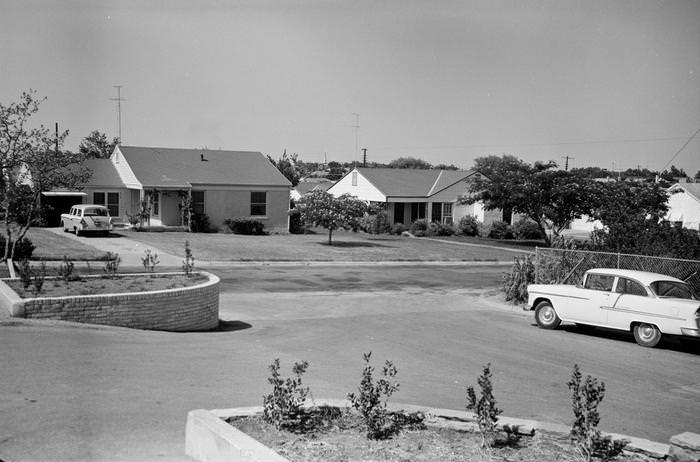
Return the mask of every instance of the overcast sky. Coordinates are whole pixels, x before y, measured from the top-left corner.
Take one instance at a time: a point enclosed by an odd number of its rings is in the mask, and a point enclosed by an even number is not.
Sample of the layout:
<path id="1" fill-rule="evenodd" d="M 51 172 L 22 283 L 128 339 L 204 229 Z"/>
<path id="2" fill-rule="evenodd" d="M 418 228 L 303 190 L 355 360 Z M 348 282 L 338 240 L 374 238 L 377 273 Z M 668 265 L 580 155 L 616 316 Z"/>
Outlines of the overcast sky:
<path id="1" fill-rule="evenodd" d="M 74 149 L 92 129 L 118 135 L 114 84 L 123 85 L 122 128 L 124 143 L 133 145 L 262 151 L 277 158 L 286 149 L 309 161 L 356 159 L 355 113 L 359 114 L 359 148 L 367 147 L 369 160 L 385 162 L 400 156 L 422 157 L 432 163 L 452 163 L 468 169 L 477 156 L 510 153 L 529 161 L 552 160 L 563 163 L 562 155 L 573 156 L 569 166 L 634 167 L 663 168 L 700 126 L 700 1 L 602 1 L 407 1 L 236 1 L 0 1 L 0 101 L 7 104 L 31 87 L 47 98 L 36 121 L 52 126 L 55 121 L 71 132 L 66 148 Z M 692 175 L 700 169 L 700 134 L 672 161 Z"/>

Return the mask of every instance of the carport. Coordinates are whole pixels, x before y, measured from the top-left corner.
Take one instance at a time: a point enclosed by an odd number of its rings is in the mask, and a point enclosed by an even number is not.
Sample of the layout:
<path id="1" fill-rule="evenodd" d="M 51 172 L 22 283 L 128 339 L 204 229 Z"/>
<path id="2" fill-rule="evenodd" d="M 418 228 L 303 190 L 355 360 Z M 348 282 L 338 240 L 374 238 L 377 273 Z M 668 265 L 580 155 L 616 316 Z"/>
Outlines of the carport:
<path id="1" fill-rule="evenodd" d="M 41 204 L 46 222 L 45 226 L 54 227 L 60 226 L 60 214 L 68 212 L 73 205 L 79 204 L 83 203 L 83 198 L 88 194 L 80 191 L 47 191 L 41 193 Z"/>

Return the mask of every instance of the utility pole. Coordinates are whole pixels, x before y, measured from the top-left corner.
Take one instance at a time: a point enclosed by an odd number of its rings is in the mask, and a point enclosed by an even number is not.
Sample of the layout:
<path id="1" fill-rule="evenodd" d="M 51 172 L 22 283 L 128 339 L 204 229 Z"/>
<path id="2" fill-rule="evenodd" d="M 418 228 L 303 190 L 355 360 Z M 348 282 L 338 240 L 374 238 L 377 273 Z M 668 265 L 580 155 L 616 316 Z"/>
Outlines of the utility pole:
<path id="1" fill-rule="evenodd" d="M 113 87 L 117 89 L 117 98 L 110 98 L 110 100 L 117 102 L 118 118 L 118 134 L 119 144 L 122 145 L 122 139 L 121 116 L 121 102 L 127 100 L 121 97 L 121 91 L 122 85 L 114 85 Z"/>
<path id="2" fill-rule="evenodd" d="M 354 162 L 356 163 L 359 152 L 359 131 L 360 125 L 359 120 L 360 114 L 358 113 L 352 113 L 355 117 L 355 125 L 353 126 L 355 129 L 355 143 Z"/>
<path id="3" fill-rule="evenodd" d="M 573 160 L 576 159 L 572 157 L 567 155 L 568 156 L 563 156 L 561 157 L 565 159 L 565 171 L 568 171 L 569 161 L 569 159 Z"/>
<path id="4" fill-rule="evenodd" d="M 367 148 L 362 148 L 363 154 L 363 167 L 366 167 L 367 165 Z"/>
<path id="5" fill-rule="evenodd" d="M 56 122 L 55 125 L 55 153 L 57 157 L 59 153 L 59 137 L 58 126 L 58 122 Z"/>

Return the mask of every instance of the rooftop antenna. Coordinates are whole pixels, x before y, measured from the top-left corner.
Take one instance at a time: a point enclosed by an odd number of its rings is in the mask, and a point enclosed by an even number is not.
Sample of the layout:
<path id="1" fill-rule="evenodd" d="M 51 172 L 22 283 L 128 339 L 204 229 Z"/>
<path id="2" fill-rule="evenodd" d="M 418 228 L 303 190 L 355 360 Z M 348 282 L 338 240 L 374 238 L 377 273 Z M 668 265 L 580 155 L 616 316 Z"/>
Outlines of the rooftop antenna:
<path id="1" fill-rule="evenodd" d="M 362 148 L 363 154 L 363 167 L 367 167 L 367 148 Z"/>
<path id="2" fill-rule="evenodd" d="M 110 100 L 117 102 L 118 120 L 118 135 L 119 145 L 123 144 L 122 143 L 122 139 L 121 116 L 121 102 L 127 100 L 121 97 L 121 91 L 122 85 L 113 85 L 113 87 L 117 89 L 117 98 L 110 98 Z"/>
<path id="3" fill-rule="evenodd" d="M 355 143 L 354 162 L 356 163 L 359 152 L 359 131 L 360 125 L 359 120 L 360 114 L 358 113 L 352 113 L 355 117 L 355 125 L 353 125 L 353 128 L 355 128 Z"/>

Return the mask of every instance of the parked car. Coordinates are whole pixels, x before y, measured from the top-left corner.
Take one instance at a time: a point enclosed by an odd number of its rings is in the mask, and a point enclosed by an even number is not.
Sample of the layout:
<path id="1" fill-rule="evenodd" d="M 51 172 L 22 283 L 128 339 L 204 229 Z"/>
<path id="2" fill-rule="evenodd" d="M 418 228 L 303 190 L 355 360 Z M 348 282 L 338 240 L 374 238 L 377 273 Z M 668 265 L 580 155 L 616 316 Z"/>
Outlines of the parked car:
<path id="1" fill-rule="evenodd" d="M 101 233 L 107 235 L 113 228 L 108 209 L 104 206 L 92 204 L 81 204 L 72 206 L 69 212 L 61 215 L 61 222 L 64 232 L 73 232 L 77 235 L 87 232 Z"/>
<path id="2" fill-rule="evenodd" d="M 700 301 L 689 286 L 679 279 L 660 274 L 638 271 L 599 268 L 586 271 L 582 284 L 577 286 L 560 284 L 534 284 L 528 286 L 528 308 L 535 311 L 535 320 L 539 327 L 546 329 L 555 329 L 564 321 L 579 324 L 631 331 L 640 346 L 653 347 L 657 345 L 664 334 L 694 337 L 700 337 Z"/>

